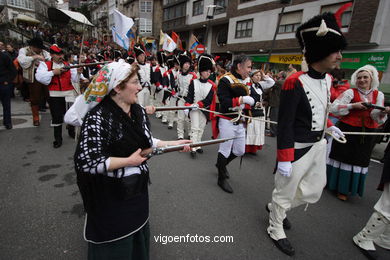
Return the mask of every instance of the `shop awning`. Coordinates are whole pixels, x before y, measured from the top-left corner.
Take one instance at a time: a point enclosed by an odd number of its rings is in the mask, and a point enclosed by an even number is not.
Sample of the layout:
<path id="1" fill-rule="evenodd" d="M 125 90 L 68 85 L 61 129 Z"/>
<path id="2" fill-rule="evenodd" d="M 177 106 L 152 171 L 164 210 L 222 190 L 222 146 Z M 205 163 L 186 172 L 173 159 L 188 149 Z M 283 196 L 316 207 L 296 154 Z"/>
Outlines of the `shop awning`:
<path id="1" fill-rule="evenodd" d="M 67 10 L 54 8 L 49 8 L 48 11 L 48 15 L 50 20 L 58 23 L 67 24 L 71 19 L 86 25 L 93 26 L 95 26 L 81 13 Z"/>
<path id="2" fill-rule="evenodd" d="M 23 22 L 36 24 L 41 23 L 40 21 L 32 17 L 22 14 L 18 14 L 15 18 L 16 21 L 21 21 Z"/>
<path id="3" fill-rule="evenodd" d="M 389 62 L 390 52 L 374 52 L 372 53 L 343 53 L 342 55 L 343 57 L 341 63 L 341 68 L 348 69 L 357 69 L 365 65 L 369 64 L 377 68 L 378 71 L 386 71 Z"/>

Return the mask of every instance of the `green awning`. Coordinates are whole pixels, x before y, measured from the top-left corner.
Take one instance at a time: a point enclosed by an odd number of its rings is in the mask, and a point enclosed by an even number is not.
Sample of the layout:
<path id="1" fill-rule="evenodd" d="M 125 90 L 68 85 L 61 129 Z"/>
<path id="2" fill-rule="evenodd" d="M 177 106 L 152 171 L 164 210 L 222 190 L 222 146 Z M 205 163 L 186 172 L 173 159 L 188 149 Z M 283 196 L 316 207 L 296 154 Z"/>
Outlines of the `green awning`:
<path id="1" fill-rule="evenodd" d="M 341 68 L 346 69 L 357 69 L 363 66 L 368 64 L 372 65 L 377 68 L 378 71 L 385 71 L 387 68 L 389 60 L 390 54 L 390 52 L 376 52 L 372 53 L 343 53 L 342 55 L 343 57 L 341 63 Z"/>
<path id="2" fill-rule="evenodd" d="M 268 56 L 252 56 L 250 57 L 252 61 L 253 62 L 267 62 L 268 60 Z"/>

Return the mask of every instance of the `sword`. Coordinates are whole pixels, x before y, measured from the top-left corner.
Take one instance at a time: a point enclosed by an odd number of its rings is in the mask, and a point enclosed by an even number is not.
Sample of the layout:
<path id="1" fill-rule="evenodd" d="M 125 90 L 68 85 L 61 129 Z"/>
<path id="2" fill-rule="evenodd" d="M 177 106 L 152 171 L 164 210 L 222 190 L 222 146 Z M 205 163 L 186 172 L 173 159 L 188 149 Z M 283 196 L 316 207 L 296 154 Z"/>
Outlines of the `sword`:
<path id="1" fill-rule="evenodd" d="M 199 108 L 196 106 L 171 106 L 169 107 L 156 107 L 156 112 L 159 111 L 174 111 L 179 110 L 192 109 Z"/>
<path id="2" fill-rule="evenodd" d="M 151 149 L 151 148 L 143 150 L 141 153 L 142 156 L 148 158 L 148 159 L 154 156 L 159 155 L 166 153 L 183 150 L 182 149 L 186 146 L 190 146 L 191 148 L 196 147 L 204 146 L 222 143 L 231 140 L 235 139 L 237 137 L 234 137 L 230 138 L 226 138 L 211 140 L 195 143 L 193 143 L 178 145 L 163 147 L 158 147 Z"/>

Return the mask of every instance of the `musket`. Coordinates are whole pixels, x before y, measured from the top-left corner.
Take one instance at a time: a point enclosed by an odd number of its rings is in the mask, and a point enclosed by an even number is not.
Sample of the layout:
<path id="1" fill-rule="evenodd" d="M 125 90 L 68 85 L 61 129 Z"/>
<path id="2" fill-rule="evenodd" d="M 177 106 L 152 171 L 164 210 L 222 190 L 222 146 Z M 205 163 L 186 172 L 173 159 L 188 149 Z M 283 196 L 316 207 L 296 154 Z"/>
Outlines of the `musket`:
<path id="1" fill-rule="evenodd" d="M 156 112 L 159 111 L 174 111 L 179 110 L 192 109 L 199 108 L 196 106 L 171 106 L 169 107 L 156 107 Z"/>
<path id="2" fill-rule="evenodd" d="M 142 156 L 148 158 L 148 159 L 154 156 L 176 151 L 181 151 L 186 146 L 190 146 L 190 148 L 210 145 L 222 143 L 231 140 L 235 139 L 235 137 L 231 137 L 233 138 L 223 138 L 219 139 L 211 140 L 195 143 L 193 143 L 178 145 L 163 147 L 158 147 L 151 149 L 151 148 L 143 150 L 141 153 Z"/>
<path id="3" fill-rule="evenodd" d="M 368 103 L 362 103 L 365 107 L 369 108 L 378 109 L 384 111 L 386 110 L 386 108 L 382 106 L 372 104 Z"/>
<path id="4" fill-rule="evenodd" d="M 101 65 L 109 63 L 108 61 L 106 62 L 99 62 L 95 63 L 79 64 L 75 65 L 65 66 L 62 68 L 68 70 L 74 68 L 87 67 L 92 66 Z"/>

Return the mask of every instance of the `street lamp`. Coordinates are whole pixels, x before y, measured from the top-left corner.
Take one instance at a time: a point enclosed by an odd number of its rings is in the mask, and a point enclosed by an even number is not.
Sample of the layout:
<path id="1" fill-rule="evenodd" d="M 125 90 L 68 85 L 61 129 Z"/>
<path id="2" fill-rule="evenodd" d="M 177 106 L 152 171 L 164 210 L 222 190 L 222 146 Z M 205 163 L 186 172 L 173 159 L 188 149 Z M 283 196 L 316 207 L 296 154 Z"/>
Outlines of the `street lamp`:
<path id="1" fill-rule="evenodd" d="M 208 22 L 207 23 L 206 31 L 205 35 L 205 39 L 204 41 L 206 50 L 208 50 L 207 46 L 208 42 L 208 37 L 209 29 L 211 21 L 214 17 L 215 10 L 218 9 L 223 9 L 223 7 L 218 5 L 208 5 L 207 8 L 206 18 Z M 210 11 L 211 9 L 211 13 Z"/>

